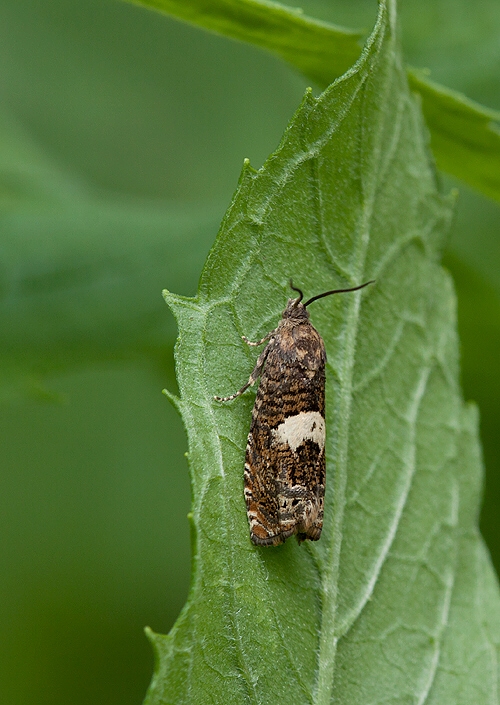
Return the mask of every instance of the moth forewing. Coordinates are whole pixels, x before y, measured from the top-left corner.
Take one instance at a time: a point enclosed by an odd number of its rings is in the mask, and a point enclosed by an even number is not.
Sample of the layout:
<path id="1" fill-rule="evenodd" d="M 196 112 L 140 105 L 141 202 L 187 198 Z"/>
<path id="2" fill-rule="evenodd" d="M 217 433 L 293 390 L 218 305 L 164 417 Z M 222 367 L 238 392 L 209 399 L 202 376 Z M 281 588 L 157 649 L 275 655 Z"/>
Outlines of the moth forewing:
<path id="1" fill-rule="evenodd" d="M 268 343 L 260 355 L 247 383 L 236 393 L 227 397 L 215 397 L 217 401 L 226 402 L 239 396 L 260 377 L 246 449 L 244 492 L 252 542 L 257 545 L 279 545 L 294 533 L 299 540 L 319 540 L 322 531 L 325 484 L 325 374 L 326 352 L 322 338 L 310 322 L 307 305 L 324 296 L 356 290 L 368 285 L 371 281 L 357 287 L 326 292 L 302 304 L 303 293 L 291 285 L 301 296 L 296 299 L 289 299 L 278 327 L 255 344 L 242 337 L 250 345 Z"/>

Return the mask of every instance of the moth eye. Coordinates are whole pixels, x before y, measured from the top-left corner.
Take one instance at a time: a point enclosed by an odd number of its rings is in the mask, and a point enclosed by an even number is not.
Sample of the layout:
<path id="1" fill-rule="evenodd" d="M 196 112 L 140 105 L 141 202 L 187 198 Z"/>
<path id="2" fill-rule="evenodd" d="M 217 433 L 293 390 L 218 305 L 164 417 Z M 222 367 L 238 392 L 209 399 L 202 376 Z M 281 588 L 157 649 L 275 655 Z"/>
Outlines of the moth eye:
<path id="1" fill-rule="evenodd" d="M 297 506 L 298 503 L 299 505 L 300 500 L 296 498 L 292 501 L 292 505 L 293 507 Z"/>

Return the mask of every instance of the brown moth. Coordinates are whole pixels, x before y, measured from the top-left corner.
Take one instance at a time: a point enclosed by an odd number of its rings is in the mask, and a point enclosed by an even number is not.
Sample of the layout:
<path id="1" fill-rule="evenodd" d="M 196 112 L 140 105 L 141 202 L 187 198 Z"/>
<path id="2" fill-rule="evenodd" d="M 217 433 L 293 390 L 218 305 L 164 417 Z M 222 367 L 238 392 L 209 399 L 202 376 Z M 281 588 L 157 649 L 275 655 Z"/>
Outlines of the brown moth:
<path id="1" fill-rule="evenodd" d="M 279 545 L 295 533 L 299 541 L 319 539 L 322 531 L 325 484 L 325 374 L 326 352 L 322 338 L 309 321 L 308 305 L 325 296 L 358 290 L 374 282 L 370 281 L 352 288 L 333 290 L 313 297 L 303 304 L 303 293 L 290 282 L 290 287 L 300 295 L 297 299 L 289 299 L 278 327 L 256 343 L 242 337 L 248 345 L 257 346 L 269 341 L 260 355 L 247 383 L 238 392 L 227 397 L 215 397 L 216 401 L 227 402 L 239 396 L 260 377 L 246 449 L 244 492 L 252 542 L 257 545 Z"/>

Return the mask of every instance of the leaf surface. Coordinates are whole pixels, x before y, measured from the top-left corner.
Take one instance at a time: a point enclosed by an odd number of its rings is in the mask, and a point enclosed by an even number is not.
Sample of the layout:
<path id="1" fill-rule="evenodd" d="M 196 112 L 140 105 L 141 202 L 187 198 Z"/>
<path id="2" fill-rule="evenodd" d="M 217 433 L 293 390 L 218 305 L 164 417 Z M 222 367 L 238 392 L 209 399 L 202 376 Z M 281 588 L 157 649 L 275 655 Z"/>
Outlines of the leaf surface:
<path id="1" fill-rule="evenodd" d="M 481 475 L 475 411 L 463 405 L 458 382 L 458 352 L 453 284 L 438 262 L 451 215 L 451 202 L 438 192 L 419 107 L 409 91 L 397 40 L 394 4 L 381 3 L 377 23 L 357 64 L 317 99 L 307 92 L 280 145 L 258 172 L 246 164 L 237 190 L 204 269 L 196 299 L 164 294 L 180 325 L 175 357 L 181 398 L 170 397 L 181 411 L 188 434 L 192 492 L 193 571 L 189 600 L 168 637 L 149 633 L 157 654 L 156 669 L 145 704 L 190 703 L 391 703 L 498 703 L 496 666 L 500 642 L 498 587 L 476 527 Z M 319 543 L 298 545 L 291 539 L 278 548 L 256 548 L 250 543 L 242 487 L 244 452 L 254 394 L 250 392 L 229 404 L 218 404 L 212 397 L 232 393 L 247 380 L 257 354 L 242 343 L 241 334 L 257 340 L 276 326 L 287 299 L 290 275 L 311 296 L 331 288 L 352 286 L 373 278 L 377 284 L 359 292 L 322 300 L 311 307 L 311 317 L 327 347 L 327 485 L 325 527 Z"/>
<path id="2" fill-rule="evenodd" d="M 281 57 L 323 88 L 347 70 L 358 56 L 360 33 L 307 17 L 299 11 L 281 4 L 256 0 L 188 0 L 128 0 L 136 4 L 159 10 L 185 21 L 232 38 L 252 43 Z M 409 70 L 410 86 L 421 95 L 423 111 L 431 134 L 431 145 L 439 167 L 491 198 L 500 201 L 500 113 L 484 107 L 456 91 L 452 91 L 428 79 L 423 71 Z"/>

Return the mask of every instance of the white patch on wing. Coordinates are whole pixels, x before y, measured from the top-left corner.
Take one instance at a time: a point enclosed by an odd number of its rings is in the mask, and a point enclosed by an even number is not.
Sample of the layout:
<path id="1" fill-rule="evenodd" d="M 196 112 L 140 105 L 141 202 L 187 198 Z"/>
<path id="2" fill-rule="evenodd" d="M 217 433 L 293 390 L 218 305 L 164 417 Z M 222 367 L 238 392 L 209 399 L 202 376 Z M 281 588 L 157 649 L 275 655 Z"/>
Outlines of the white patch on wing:
<path id="1" fill-rule="evenodd" d="M 293 452 L 307 440 L 311 440 L 317 444 L 321 451 L 324 447 L 325 443 L 325 423 L 324 419 L 320 413 L 316 412 L 301 412 L 296 415 L 288 417 L 285 421 L 272 431 L 274 437 L 279 444 L 287 444 Z"/>

